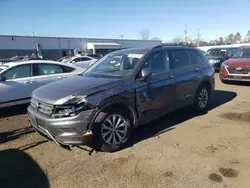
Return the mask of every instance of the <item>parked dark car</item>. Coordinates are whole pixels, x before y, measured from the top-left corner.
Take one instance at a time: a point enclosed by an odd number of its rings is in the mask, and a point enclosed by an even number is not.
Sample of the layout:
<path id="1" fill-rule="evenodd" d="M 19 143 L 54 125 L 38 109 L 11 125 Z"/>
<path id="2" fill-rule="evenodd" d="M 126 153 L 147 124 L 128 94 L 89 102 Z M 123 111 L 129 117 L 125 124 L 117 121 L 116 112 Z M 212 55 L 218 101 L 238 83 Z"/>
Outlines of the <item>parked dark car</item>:
<path id="1" fill-rule="evenodd" d="M 220 68 L 220 72 L 219 75 L 222 82 L 237 81 L 245 81 L 250 82 L 250 46 L 248 47 L 244 47 L 240 48 L 236 54 L 231 58 L 224 62 Z"/>
<path id="2" fill-rule="evenodd" d="M 222 63 L 226 60 L 230 58 L 236 53 L 239 48 L 235 47 L 229 47 L 225 48 L 213 48 L 206 51 L 205 55 L 208 59 L 209 63 L 211 63 L 213 66 L 216 72 L 218 72 Z"/>
<path id="3" fill-rule="evenodd" d="M 113 52 L 105 56 L 85 71 L 82 75 L 64 79 L 41 87 L 33 92 L 30 106 L 28 108 L 28 114 L 31 125 L 41 134 L 48 137 L 61 146 L 72 146 L 92 143 L 95 147 L 103 151 L 115 151 L 125 146 L 129 141 L 133 127 L 149 122 L 171 112 L 190 105 L 199 111 L 203 111 L 207 108 L 210 96 L 214 89 L 214 69 L 199 49 L 191 47 L 169 46 L 157 46 L 149 49 L 141 48 L 127 49 Z"/>

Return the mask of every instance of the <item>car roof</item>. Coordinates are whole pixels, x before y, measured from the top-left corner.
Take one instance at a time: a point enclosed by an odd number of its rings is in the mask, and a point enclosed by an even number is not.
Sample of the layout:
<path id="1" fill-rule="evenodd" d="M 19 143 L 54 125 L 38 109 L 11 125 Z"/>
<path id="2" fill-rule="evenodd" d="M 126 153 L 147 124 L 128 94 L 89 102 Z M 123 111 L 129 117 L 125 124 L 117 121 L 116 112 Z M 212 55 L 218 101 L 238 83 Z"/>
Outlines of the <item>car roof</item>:
<path id="1" fill-rule="evenodd" d="M 109 54 L 124 53 L 146 53 L 152 49 L 153 48 L 126 48 L 128 49 L 124 49 L 112 52 Z"/>
<path id="2" fill-rule="evenodd" d="M 116 51 L 112 52 L 111 53 L 111 54 L 122 53 L 146 53 L 152 50 L 161 49 L 194 49 L 199 50 L 199 49 L 195 47 L 185 46 L 179 46 L 163 45 L 158 45 L 160 46 L 156 46 L 152 48 L 130 48 Z"/>

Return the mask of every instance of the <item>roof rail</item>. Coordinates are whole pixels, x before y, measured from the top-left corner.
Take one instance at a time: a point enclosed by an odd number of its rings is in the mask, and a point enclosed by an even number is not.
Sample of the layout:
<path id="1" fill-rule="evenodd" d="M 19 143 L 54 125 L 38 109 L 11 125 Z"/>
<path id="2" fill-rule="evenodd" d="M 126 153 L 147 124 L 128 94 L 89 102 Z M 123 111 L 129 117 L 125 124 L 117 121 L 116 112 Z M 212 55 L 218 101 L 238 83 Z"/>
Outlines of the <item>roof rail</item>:
<path id="1" fill-rule="evenodd" d="M 158 45 L 154 47 L 153 48 L 153 49 L 158 48 L 160 48 L 166 46 L 177 46 L 190 47 L 196 47 L 191 45 L 185 44 L 187 45 L 183 44 L 173 44 L 169 43 L 171 44 L 164 44 Z"/>

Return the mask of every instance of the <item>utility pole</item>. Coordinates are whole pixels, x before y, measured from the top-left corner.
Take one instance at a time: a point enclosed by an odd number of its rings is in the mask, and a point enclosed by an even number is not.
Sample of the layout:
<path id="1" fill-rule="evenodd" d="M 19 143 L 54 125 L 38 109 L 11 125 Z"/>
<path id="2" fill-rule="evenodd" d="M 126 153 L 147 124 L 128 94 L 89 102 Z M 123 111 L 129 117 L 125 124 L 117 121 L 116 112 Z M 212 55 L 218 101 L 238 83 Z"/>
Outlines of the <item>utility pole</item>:
<path id="1" fill-rule="evenodd" d="M 185 45 L 187 45 L 187 28 L 186 26 L 184 31 L 185 39 Z"/>
<path id="2" fill-rule="evenodd" d="M 199 48 L 200 42 L 200 36 L 201 36 L 199 31 L 201 30 L 197 29 L 197 45 Z"/>

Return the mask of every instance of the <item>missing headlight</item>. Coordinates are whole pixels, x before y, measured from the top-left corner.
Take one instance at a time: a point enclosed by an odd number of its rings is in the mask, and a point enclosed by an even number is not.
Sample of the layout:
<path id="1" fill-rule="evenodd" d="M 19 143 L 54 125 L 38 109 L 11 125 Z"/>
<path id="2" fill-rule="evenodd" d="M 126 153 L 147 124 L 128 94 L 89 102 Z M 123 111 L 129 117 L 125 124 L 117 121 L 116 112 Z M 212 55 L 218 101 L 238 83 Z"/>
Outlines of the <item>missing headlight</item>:
<path id="1" fill-rule="evenodd" d="M 84 111 L 90 109 L 86 103 L 80 103 L 82 104 L 68 105 L 56 106 L 54 112 L 51 116 L 52 118 L 56 118 L 71 117 L 77 116 L 81 111 Z"/>

